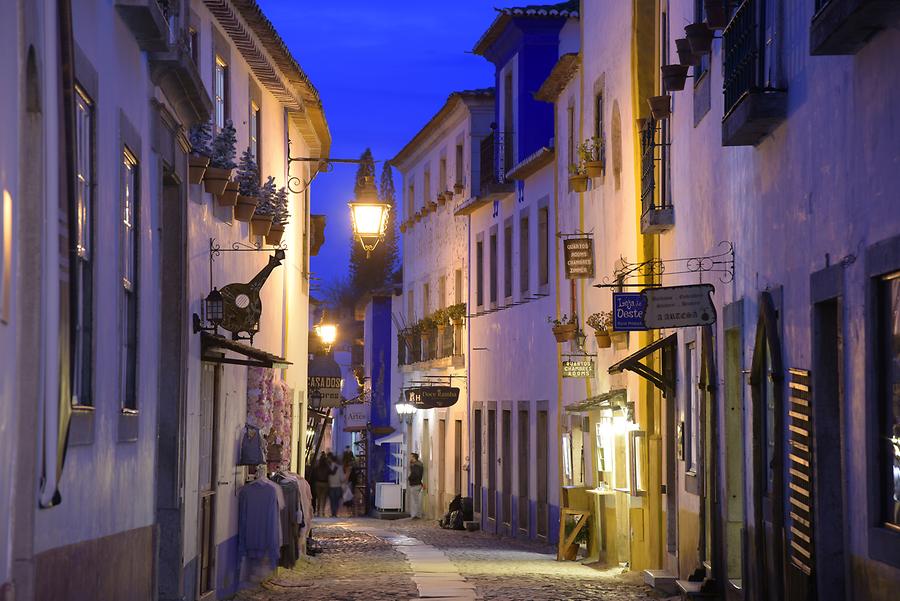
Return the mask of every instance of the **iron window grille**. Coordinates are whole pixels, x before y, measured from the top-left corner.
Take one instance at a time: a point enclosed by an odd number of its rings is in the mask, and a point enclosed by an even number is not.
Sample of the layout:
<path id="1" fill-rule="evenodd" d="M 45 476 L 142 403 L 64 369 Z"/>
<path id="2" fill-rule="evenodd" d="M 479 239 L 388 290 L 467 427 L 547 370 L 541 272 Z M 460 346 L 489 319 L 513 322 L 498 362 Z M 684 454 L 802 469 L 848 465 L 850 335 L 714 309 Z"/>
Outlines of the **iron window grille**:
<path id="1" fill-rule="evenodd" d="M 765 58 L 761 50 L 765 45 L 765 0 L 744 0 L 735 13 L 723 35 L 725 116 L 748 94 L 766 89 Z"/>
<path id="2" fill-rule="evenodd" d="M 652 210 L 657 210 L 671 207 L 671 202 L 667 195 L 666 176 L 667 145 L 663 140 L 665 134 L 663 126 L 651 117 L 647 119 L 641 134 L 641 149 L 642 153 L 641 168 L 641 194 L 642 216 Z"/>
<path id="3" fill-rule="evenodd" d="M 483 189 L 489 188 L 494 185 L 507 183 L 506 172 L 513 167 L 513 141 L 511 132 L 499 132 L 495 130 L 482 140 L 480 146 L 480 183 Z"/>

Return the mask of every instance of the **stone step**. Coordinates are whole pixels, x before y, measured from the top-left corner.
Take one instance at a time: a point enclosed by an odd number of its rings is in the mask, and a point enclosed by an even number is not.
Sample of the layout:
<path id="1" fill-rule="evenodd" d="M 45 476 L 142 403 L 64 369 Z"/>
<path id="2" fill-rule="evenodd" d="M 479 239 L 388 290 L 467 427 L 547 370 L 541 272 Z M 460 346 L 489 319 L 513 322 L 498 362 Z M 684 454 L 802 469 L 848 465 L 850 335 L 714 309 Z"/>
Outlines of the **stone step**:
<path id="1" fill-rule="evenodd" d="M 471 532 L 478 531 L 480 528 L 480 523 L 477 521 L 465 521 L 464 524 L 465 530 Z"/>
<path id="2" fill-rule="evenodd" d="M 673 575 L 665 570 L 644 570 L 643 575 L 644 583 L 658 591 L 667 595 L 673 595 L 681 593 L 676 584 L 677 578 Z"/>
<path id="3" fill-rule="evenodd" d="M 714 599 L 718 597 L 714 592 L 704 592 L 702 589 L 704 582 L 684 580 L 678 579 L 680 580 L 676 580 L 676 584 L 681 593 L 683 599 Z"/>

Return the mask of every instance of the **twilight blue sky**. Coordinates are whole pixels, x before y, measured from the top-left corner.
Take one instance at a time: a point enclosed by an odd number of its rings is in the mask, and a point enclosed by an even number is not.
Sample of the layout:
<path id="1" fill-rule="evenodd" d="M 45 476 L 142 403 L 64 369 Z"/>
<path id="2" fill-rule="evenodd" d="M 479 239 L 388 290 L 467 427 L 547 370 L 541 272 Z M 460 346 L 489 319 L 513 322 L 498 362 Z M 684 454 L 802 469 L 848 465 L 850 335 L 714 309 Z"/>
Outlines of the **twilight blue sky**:
<path id="1" fill-rule="evenodd" d="M 527 4 L 500 0 L 454 0 L 450 3 L 437 0 L 342 0 L 338 2 L 301 2 L 297 0 L 258 0 L 264 10 L 320 93 L 333 139 L 332 158 L 357 158 L 368 145 L 377 160 L 391 159 L 427 121 L 453 91 L 493 85 L 493 68 L 485 59 L 468 53 L 496 16 L 493 7 Z M 337 164 L 333 172 L 318 176 L 312 186 L 312 213 L 327 213 L 326 242 L 318 257 L 312 259 L 312 272 L 325 283 L 348 272 L 350 225 L 346 203 L 351 199 L 356 167 Z M 395 184 L 401 184 L 395 171 Z M 380 175 L 381 164 L 375 170 Z"/>

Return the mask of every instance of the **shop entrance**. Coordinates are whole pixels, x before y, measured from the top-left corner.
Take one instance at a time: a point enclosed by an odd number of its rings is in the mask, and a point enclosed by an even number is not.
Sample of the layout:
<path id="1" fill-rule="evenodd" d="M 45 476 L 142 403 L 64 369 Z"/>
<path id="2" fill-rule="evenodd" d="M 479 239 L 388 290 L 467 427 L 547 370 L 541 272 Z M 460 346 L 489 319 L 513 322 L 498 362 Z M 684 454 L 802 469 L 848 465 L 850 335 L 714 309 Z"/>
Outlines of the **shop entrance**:
<path id="1" fill-rule="evenodd" d="M 203 362 L 201 370 L 200 401 L 199 424 L 200 422 L 199 475 L 198 485 L 199 495 L 198 526 L 198 577 L 197 600 L 215 599 L 215 569 L 216 499 L 219 386 L 219 369 L 215 364 Z"/>

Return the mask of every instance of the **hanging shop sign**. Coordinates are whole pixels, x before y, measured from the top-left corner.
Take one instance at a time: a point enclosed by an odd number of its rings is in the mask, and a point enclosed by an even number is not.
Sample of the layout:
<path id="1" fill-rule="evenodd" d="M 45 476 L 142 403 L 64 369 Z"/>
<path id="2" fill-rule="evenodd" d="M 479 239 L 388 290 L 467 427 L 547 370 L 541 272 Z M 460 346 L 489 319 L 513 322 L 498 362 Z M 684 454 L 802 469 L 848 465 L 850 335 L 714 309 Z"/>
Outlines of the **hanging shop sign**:
<path id="1" fill-rule="evenodd" d="M 647 328 L 656 329 L 699 326 L 713 324 L 716 320 L 716 313 L 712 298 L 714 286 L 710 284 L 698 284 L 683 286 L 651 288 L 644 289 L 642 293 L 646 300 L 646 307 L 644 311 L 644 323 Z"/>
<path id="2" fill-rule="evenodd" d="M 356 403 L 343 406 L 344 432 L 357 432 L 366 430 L 369 419 L 369 409 L 370 405 L 365 403 Z"/>
<path id="3" fill-rule="evenodd" d="M 570 357 L 562 361 L 562 370 L 563 378 L 593 378 L 595 374 L 595 365 L 593 356 L 580 356 L 578 357 Z"/>
<path id="4" fill-rule="evenodd" d="M 594 276 L 594 263 L 593 240 L 589 237 L 571 237 L 563 240 L 566 276 L 567 279 L 592 279 Z"/>
<path id="5" fill-rule="evenodd" d="M 339 407 L 341 403 L 341 394 L 343 383 L 341 368 L 330 355 L 316 355 L 308 362 L 308 374 L 307 391 L 310 401 L 310 406 L 316 409 L 326 407 Z"/>
<path id="6" fill-rule="evenodd" d="M 411 404 L 418 409 L 424 409 L 445 408 L 454 405 L 459 399 L 460 390 L 458 387 L 446 386 L 424 386 L 406 389 L 404 392 L 407 403 Z"/>
<path id="7" fill-rule="evenodd" d="M 646 299 L 642 293 L 635 293 L 613 292 L 613 329 L 617 331 L 642 331 L 648 329 L 644 322 L 646 303 Z"/>

